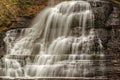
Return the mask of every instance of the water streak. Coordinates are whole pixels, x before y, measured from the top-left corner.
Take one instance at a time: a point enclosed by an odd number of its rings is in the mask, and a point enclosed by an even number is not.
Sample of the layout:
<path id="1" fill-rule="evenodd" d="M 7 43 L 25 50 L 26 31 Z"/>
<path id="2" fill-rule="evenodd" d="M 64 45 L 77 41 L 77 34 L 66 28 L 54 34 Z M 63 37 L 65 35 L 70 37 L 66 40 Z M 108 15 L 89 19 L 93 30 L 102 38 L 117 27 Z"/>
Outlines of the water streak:
<path id="1" fill-rule="evenodd" d="M 102 73 L 100 74 L 99 72 L 98 76 L 104 76 L 104 70 L 105 66 L 102 60 L 104 60 L 104 55 L 102 47 L 101 41 L 98 37 L 96 41 L 96 35 L 94 29 L 94 15 L 92 11 L 91 7 L 89 3 L 85 1 L 65 1 L 53 7 L 48 8 L 39 13 L 39 14 L 34 20 L 31 28 L 24 29 L 18 30 L 11 30 L 6 33 L 6 36 L 4 40 L 6 42 L 7 48 L 6 54 L 3 58 L 4 67 L 1 69 L 3 69 L 2 76 L 9 77 L 22 77 L 26 78 L 31 77 L 45 77 L 75 77 L 77 78 L 82 77 L 95 77 L 96 75 L 96 70 L 97 70 Z"/>

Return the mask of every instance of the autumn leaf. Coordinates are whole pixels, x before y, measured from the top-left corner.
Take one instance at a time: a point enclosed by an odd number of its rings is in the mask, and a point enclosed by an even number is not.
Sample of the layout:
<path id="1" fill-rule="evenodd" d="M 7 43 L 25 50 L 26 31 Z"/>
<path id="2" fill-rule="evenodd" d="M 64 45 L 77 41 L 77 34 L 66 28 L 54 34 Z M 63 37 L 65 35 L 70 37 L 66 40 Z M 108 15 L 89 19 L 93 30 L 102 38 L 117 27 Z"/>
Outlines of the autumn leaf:
<path id="1" fill-rule="evenodd" d="M 10 9 L 10 5 L 6 5 L 6 8 L 9 9 Z"/>

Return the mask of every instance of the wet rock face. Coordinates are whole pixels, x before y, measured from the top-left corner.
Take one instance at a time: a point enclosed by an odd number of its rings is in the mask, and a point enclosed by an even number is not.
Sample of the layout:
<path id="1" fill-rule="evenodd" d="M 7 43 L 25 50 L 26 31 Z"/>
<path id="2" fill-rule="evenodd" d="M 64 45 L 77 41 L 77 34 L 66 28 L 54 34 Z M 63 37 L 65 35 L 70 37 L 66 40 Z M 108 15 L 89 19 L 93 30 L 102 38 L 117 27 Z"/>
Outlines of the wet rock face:
<path id="1" fill-rule="evenodd" d="M 119 22 L 120 18 L 119 13 L 116 12 L 119 11 L 115 8 L 114 8 L 109 17 L 108 18 L 108 19 L 106 23 L 108 25 L 103 25 L 105 26 L 100 29 L 96 29 L 96 32 L 101 40 L 102 40 L 103 48 L 104 46 L 104 50 L 106 57 L 106 61 L 107 59 L 108 63 L 106 63 L 107 67 L 107 73 L 108 73 L 107 75 L 109 79 L 114 80 L 118 80 L 120 79 L 119 75 L 120 77 L 120 67 L 119 69 L 120 63 L 120 58 L 119 60 L 120 56 L 120 43 L 119 45 L 120 41 L 120 29 L 119 31 L 120 23 L 119 25 L 120 21 Z"/>
<path id="2" fill-rule="evenodd" d="M 93 4 L 95 3 L 91 3 L 92 7 L 93 7 L 93 11 L 95 15 L 95 31 L 97 35 L 97 38 L 98 36 L 101 40 L 103 45 L 105 56 L 106 54 L 106 61 L 107 61 L 109 62 L 106 62 L 107 70 L 106 69 L 107 77 L 111 80 L 119 80 L 120 78 L 120 58 L 119 60 L 120 56 L 120 17 L 119 8 L 115 6 L 114 6 L 110 3 L 98 2 L 95 7 Z"/>
<path id="3" fill-rule="evenodd" d="M 9 27 L 14 28 L 24 28 L 29 27 L 31 22 L 34 17 L 34 15 L 30 15 L 28 16 L 21 16 L 17 17 L 15 21 L 13 21 L 13 24 Z"/>
<path id="4" fill-rule="evenodd" d="M 1 32 L 0 35 L 0 59 L 5 53 L 5 44 L 3 40 L 3 39 L 5 36 L 5 32 Z"/>
<path id="5" fill-rule="evenodd" d="M 99 2 L 93 2 L 91 3 L 93 10 L 93 12 L 95 16 L 95 28 L 98 28 L 105 27 L 106 21 L 107 23 L 108 18 L 112 11 L 112 7 L 111 3 L 107 2 L 108 1 L 103 2 L 97 1 Z"/>
<path id="6" fill-rule="evenodd" d="M 120 78 L 120 67 L 119 69 L 120 65 L 120 58 L 119 60 L 120 56 L 120 31 L 117 29 L 112 29 L 111 32 L 111 37 L 108 42 L 106 52 L 108 53 L 106 54 L 110 56 L 109 59 L 110 63 L 108 64 L 110 64 L 108 68 L 109 68 L 109 75 L 108 75 L 110 79 L 114 79 L 117 80 L 118 79 L 119 80 Z"/>
<path id="7" fill-rule="evenodd" d="M 101 39 L 104 50 L 104 54 L 106 55 L 106 61 L 108 61 L 104 63 L 106 63 L 107 70 L 106 68 L 107 77 L 111 80 L 119 80 L 120 78 L 120 58 L 119 60 L 120 56 L 120 33 L 119 29 L 114 28 L 110 29 L 102 28 L 101 29 L 97 29 L 95 30 L 96 34 L 98 34 L 97 38 L 98 37 Z"/>
<path id="8" fill-rule="evenodd" d="M 97 28 L 107 28 L 107 26 L 116 25 L 117 23 L 117 26 L 119 22 L 118 15 L 119 17 L 118 13 L 118 9 L 115 9 L 112 4 L 113 3 L 111 3 L 107 0 L 99 0 L 101 1 L 97 0 L 85 0 L 88 1 L 91 5 L 92 9 L 95 16 L 94 15 L 95 20 L 94 24 L 96 29 Z M 115 23 L 110 23 L 113 22 Z"/>
<path id="9" fill-rule="evenodd" d="M 119 26 L 120 25 L 120 14 L 119 14 L 119 9 L 117 7 L 113 7 L 113 10 L 109 17 L 107 23 L 106 23 L 106 26 Z M 115 28 L 115 27 L 114 28 Z M 116 27 L 117 28 L 117 27 Z"/>

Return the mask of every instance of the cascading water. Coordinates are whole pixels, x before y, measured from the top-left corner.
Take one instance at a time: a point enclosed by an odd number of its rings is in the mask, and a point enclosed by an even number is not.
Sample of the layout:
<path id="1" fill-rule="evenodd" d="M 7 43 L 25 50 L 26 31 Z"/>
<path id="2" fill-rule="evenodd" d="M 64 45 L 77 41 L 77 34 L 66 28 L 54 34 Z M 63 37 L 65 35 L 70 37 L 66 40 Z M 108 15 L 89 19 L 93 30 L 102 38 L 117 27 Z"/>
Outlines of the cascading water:
<path id="1" fill-rule="evenodd" d="M 59 4 L 53 7 L 49 8 L 48 8 L 43 11 L 37 16 L 33 22 L 32 26 L 33 27 L 20 30 L 11 30 L 6 33 L 6 36 L 4 40 L 6 43 L 7 49 L 6 54 L 3 58 L 2 60 L 4 64 L 2 68 L 1 77 L 9 77 L 16 78 L 20 77 L 29 78 L 35 77 L 34 78 L 40 77 L 38 78 L 60 78 L 71 77 L 75 78 L 84 77 L 82 78 L 90 77 L 94 77 L 99 76 L 103 77 L 104 75 L 105 64 L 103 63 L 104 57 L 101 41 L 98 37 L 97 39 L 94 29 L 94 15 L 92 11 L 91 7 L 89 3 L 85 1 L 67 1 Z M 99 74 L 96 74 L 98 70 Z"/>

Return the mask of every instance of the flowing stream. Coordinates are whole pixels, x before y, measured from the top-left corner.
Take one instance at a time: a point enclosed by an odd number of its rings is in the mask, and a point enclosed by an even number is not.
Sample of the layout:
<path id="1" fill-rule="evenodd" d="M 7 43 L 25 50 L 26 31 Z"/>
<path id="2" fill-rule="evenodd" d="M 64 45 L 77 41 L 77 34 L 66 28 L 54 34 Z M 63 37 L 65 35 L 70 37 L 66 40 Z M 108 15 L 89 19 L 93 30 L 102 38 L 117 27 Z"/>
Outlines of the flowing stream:
<path id="1" fill-rule="evenodd" d="M 104 55 L 103 46 L 102 48 L 101 40 L 98 38 L 94 28 L 94 15 L 92 11 L 91 4 L 86 1 L 66 1 L 58 4 L 58 5 L 47 8 L 40 12 L 36 18 L 34 20 L 30 28 L 20 29 L 9 30 L 6 34 L 6 36 L 4 40 L 6 44 L 6 54 L 2 59 L 4 66 L 2 67 L 2 71 L 0 75 L 0 77 L 19 78 L 38 78 L 36 77 L 43 78 L 64 78 L 68 77 L 73 78 L 78 78 L 95 77 L 99 76 L 101 77 L 105 76 L 104 69 L 105 71 Z"/>

